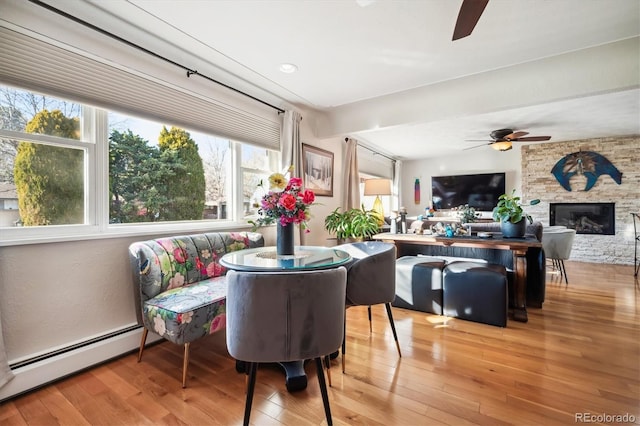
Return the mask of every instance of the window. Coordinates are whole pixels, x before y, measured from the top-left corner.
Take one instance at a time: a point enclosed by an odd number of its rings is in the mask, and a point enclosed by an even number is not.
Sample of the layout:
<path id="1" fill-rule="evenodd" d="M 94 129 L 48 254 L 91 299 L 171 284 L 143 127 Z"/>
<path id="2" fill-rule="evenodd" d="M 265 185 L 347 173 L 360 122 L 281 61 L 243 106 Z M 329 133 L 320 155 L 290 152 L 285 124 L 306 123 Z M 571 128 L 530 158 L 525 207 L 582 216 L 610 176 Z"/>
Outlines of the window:
<path id="1" fill-rule="evenodd" d="M 108 111 L 5 86 L 0 86 L 0 208 L 0 228 L 27 236 L 28 229 L 39 228 L 40 235 L 61 236 L 85 232 L 55 225 L 73 225 L 92 228 L 90 232 L 131 232 L 130 224 L 175 224 L 176 230 L 183 222 L 240 220 L 256 212 L 258 184 L 279 167 L 279 153 L 272 150 L 113 111 Z M 234 200 L 243 200 L 238 206 Z"/>
<path id="2" fill-rule="evenodd" d="M 368 179 L 378 179 L 383 177 L 373 175 L 365 173 L 361 171 L 359 172 L 360 182 L 359 188 L 360 190 L 360 197 L 361 203 L 365 209 L 371 209 L 377 196 L 364 196 L 364 181 Z M 392 209 L 392 195 L 381 195 L 380 198 L 382 202 L 384 214 L 387 216 L 391 213 Z"/>
<path id="3" fill-rule="evenodd" d="M 86 203 L 88 181 L 84 172 L 87 166 L 87 159 L 93 151 L 93 144 L 85 139 L 82 105 L 68 101 L 0 85 L 0 189 L 0 204 L 4 207 L 0 213 L 0 227 L 17 226 L 72 225 L 85 224 L 87 216 Z"/>

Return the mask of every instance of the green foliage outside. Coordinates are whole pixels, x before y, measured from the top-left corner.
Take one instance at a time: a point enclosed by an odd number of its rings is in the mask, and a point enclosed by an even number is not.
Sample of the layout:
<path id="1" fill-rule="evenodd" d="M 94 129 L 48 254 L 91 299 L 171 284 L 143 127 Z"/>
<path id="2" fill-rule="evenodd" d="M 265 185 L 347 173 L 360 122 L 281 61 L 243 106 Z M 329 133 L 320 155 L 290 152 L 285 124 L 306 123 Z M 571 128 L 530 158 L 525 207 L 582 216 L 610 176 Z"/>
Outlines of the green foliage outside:
<path id="1" fill-rule="evenodd" d="M 19 201 L 19 209 L 21 220 L 25 226 L 77 224 L 84 222 L 84 151 L 21 141 L 18 146 L 14 164 L 14 179 Z M 68 118 L 59 110 L 49 111 L 45 109 L 36 114 L 24 130 L 29 133 L 43 134 L 73 139 L 79 139 L 79 120 L 75 118 Z"/>
<path id="2" fill-rule="evenodd" d="M 179 167 L 173 167 L 173 174 L 164 181 L 168 203 L 161 207 L 160 216 L 165 220 L 197 220 L 202 219 L 204 209 L 205 189 L 204 167 L 196 143 L 185 130 L 173 127 L 168 131 L 164 125 L 159 138 L 160 152 L 166 156 L 175 156 Z"/>
<path id="3" fill-rule="evenodd" d="M 109 139 L 110 147 L 110 223 L 125 223 L 179 220 L 202 220 L 204 205 L 204 170 L 195 143 L 183 129 L 172 128 L 170 132 L 163 128 L 159 139 L 160 147 L 149 146 L 146 140 L 128 130 L 124 132 L 112 131 Z"/>

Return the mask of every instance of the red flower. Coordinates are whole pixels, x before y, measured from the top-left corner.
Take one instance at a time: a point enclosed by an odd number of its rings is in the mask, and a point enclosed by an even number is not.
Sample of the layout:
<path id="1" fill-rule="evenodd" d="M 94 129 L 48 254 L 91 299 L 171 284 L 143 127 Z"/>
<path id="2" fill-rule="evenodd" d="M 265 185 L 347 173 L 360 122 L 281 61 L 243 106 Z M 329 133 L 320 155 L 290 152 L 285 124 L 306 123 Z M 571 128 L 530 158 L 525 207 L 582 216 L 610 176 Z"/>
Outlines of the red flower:
<path id="1" fill-rule="evenodd" d="M 305 190 L 302 194 L 302 199 L 304 204 L 312 204 L 315 200 L 315 195 L 313 191 L 309 190 Z"/>
<path id="2" fill-rule="evenodd" d="M 292 211 L 295 209 L 296 205 L 296 197 L 291 194 L 287 193 L 283 193 L 280 198 L 279 203 L 279 204 L 287 210 Z"/>

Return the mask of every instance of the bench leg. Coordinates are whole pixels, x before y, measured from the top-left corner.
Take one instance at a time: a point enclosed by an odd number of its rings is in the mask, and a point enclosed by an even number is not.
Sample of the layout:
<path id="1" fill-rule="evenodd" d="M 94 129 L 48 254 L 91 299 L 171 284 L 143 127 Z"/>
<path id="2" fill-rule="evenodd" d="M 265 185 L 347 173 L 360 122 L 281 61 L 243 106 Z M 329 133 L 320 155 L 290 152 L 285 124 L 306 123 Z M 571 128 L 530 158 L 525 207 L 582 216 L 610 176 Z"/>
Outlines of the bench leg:
<path id="1" fill-rule="evenodd" d="M 188 369 L 189 357 L 189 353 L 190 343 L 185 343 L 184 346 L 184 352 L 183 369 L 182 388 L 186 388 L 187 373 Z"/>
<path id="2" fill-rule="evenodd" d="M 148 333 L 148 328 L 147 330 L 144 326 L 143 329 L 143 333 L 141 339 L 140 348 L 139 346 L 138 360 L 136 361 L 140 362 L 142 357 L 142 355 L 145 345 Z"/>

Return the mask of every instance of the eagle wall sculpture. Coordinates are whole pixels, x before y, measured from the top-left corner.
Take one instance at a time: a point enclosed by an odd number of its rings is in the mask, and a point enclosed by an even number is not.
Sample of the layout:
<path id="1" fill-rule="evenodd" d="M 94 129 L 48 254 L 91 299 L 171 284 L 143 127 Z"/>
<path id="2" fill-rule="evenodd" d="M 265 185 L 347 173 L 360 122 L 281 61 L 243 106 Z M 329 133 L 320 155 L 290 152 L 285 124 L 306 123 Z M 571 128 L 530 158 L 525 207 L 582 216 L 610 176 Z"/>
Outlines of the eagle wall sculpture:
<path id="1" fill-rule="evenodd" d="M 568 191 L 572 191 L 570 184 L 570 179 L 575 175 L 584 175 L 587 180 L 584 191 L 589 191 L 595 184 L 601 175 L 609 175 L 619 185 L 621 184 L 622 174 L 609 160 L 600 154 L 590 151 L 579 151 L 567 155 L 558 161 L 554 166 L 551 171 L 562 187 Z"/>

